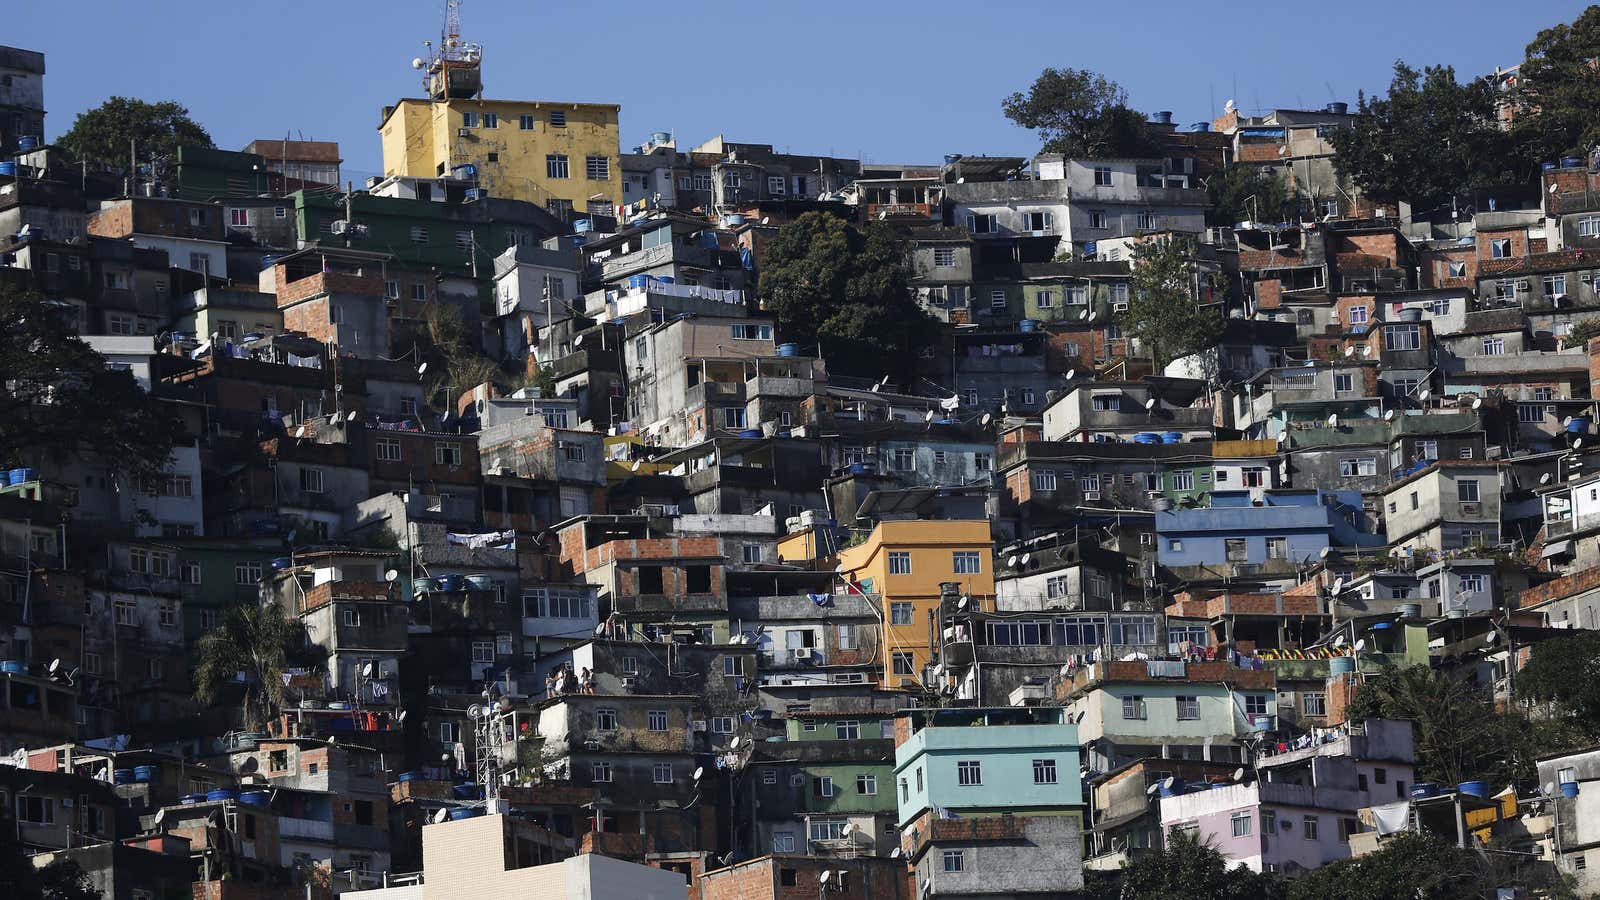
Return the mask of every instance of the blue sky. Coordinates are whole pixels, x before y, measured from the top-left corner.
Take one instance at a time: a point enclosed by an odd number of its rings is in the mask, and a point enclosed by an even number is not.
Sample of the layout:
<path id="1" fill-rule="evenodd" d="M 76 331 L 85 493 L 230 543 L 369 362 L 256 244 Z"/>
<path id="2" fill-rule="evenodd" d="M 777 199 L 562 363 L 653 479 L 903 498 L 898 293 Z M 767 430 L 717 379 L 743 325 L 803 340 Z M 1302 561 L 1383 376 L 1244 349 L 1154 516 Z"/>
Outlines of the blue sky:
<path id="1" fill-rule="evenodd" d="M 1211 119 L 1230 96 L 1244 109 L 1323 104 L 1385 89 L 1393 61 L 1453 64 L 1462 76 L 1517 62 L 1538 29 L 1574 19 L 1587 4 L 1579 0 L 1396 2 L 1095 3 L 1021 0 L 1007 4 L 905 0 L 716 3 L 546 2 L 539 0 L 463 0 L 464 37 L 484 44 L 486 95 L 501 98 L 620 102 L 624 145 L 634 146 L 656 130 L 674 131 L 686 147 L 718 133 L 798 152 L 857 156 L 875 162 L 932 162 L 949 153 L 1027 154 L 1037 149 L 1034 137 L 1002 117 L 998 101 L 1051 65 L 1094 68 L 1124 85 L 1139 110 L 1171 109 L 1180 124 Z M 226 149 L 286 133 L 341 142 L 348 177 L 358 181 L 382 168 L 376 128 L 382 105 L 421 92 L 409 62 L 439 30 L 443 0 L 286 0 L 257 6 L 234 0 L 63 0 L 30 5 L 25 16 L 7 16 L 0 43 L 45 51 L 48 136 L 68 130 L 75 115 L 114 94 L 181 101 Z"/>

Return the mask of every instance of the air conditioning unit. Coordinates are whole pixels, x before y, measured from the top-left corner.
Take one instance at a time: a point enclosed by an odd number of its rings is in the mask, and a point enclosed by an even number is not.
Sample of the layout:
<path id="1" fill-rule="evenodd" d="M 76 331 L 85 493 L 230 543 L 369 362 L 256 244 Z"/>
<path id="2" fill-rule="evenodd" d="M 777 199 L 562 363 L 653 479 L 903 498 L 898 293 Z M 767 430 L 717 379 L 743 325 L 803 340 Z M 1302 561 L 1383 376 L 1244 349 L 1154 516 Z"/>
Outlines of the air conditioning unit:
<path id="1" fill-rule="evenodd" d="M 633 676 L 623 676 L 620 680 L 622 687 L 626 689 L 630 689 L 634 687 L 636 683 L 636 678 Z"/>
<path id="2" fill-rule="evenodd" d="M 1101 492 L 1097 490 L 1093 491 L 1085 491 L 1082 498 L 1086 501 L 1097 501 L 1101 500 Z"/>
<path id="3" fill-rule="evenodd" d="M 796 660 L 809 660 L 814 658 L 815 652 L 815 648 L 805 647 L 798 647 L 793 649 L 793 655 Z"/>
<path id="4" fill-rule="evenodd" d="M 1460 503 L 1460 510 L 1462 515 L 1476 517 L 1481 516 L 1482 512 L 1482 508 L 1480 503 Z"/>
<path id="5" fill-rule="evenodd" d="M 458 129 L 457 133 L 459 137 L 470 137 L 472 133 L 471 129 L 463 127 Z"/>
<path id="6" fill-rule="evenodd" d="M 341 219 L 331 222 L 330 232 L 335 235 L 342 235 L 348 233 L 350 224 L 347 220 Z"/>
<path id="7" fill-rule="evenodd" d="M 706 732 L 708 728 L 707 722 L 703 720 L 696 720 L 691 723 L 691 731 L 696 732 Z"/>

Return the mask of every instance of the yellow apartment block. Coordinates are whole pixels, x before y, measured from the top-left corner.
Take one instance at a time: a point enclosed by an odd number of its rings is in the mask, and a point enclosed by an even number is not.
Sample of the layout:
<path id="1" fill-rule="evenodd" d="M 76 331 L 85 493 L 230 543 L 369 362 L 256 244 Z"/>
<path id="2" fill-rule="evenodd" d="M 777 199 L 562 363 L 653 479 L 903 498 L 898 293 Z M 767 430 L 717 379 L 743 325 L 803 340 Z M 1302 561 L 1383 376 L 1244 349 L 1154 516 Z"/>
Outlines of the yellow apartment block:
<path id="1" fill-rule="evenodd" d="M 894 688 L 906 681 L 920 682 L 923 668 L 931 658 L 930 634 L 940 598 L 940 583 L 953 582 L 985 608 L 991 608 L 995 594 L 990 523 L 986 521 L 909 520 L 881 522 L 861 544 L 845 548 L 839 554 L 841 574 L 858 582 L 866 592 L 880 594 L 885 625 L 882 629 L 883 686 Z"/>
<path id="2" fill-rule="evenodd" d="M 430 178 L 449 175 L 456 166 L 475 165 L 479 182 L 491 196 L 529 201 L 564 216 L 568 212 L 580 217 L 593 211 L 612 215 L 622 196 L 619 156 L 619 104 L 604 104 L 495 100 L 459 97 L 436 100 L 406 98 L 385 109 L 380 129 L 385 175 Z"/>

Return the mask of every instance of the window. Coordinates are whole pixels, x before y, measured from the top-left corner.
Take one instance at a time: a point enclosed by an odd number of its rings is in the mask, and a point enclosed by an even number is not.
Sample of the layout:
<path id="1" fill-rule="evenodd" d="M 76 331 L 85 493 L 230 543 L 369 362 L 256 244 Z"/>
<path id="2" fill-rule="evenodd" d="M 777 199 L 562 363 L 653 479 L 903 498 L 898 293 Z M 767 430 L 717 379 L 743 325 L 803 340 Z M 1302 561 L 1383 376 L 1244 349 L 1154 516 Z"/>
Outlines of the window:
<path id="1" fill-rule="evenodd" d="M 1550 297 L 1557 295 L 1565 295 L 1567 284 L 1565 274 L 1551 274 L 1543 276 L 1542 283 L 1545 296 Z"/>
<path id="2" fill-rule="evenodd" d="M 1487 580 L 1485 574 L 1471 574 L 1458 576 L 1457 593 L 1485 593 Z"/>
<path id="3" fill-rule="evenodd" d="M 380 461 L 400 461 L 402 457 L 400 439 L 383 437 L 376 440 L 375 447 L 376 458 Z"/>
<path id="4" fill-rule="evenodd" d="M 1490 239 L 1491 257 L 1497 259 L 1510 257 L 1512 250 L 1512 242 L 1510 238 Z"/>
<path id="5" fill-rule="evenodd" d="M 598 783 L 609 783 L 613 781 L 613 772 L 611 763 L 603 761 L 595 761 L 591 763 L 591 781 Z"/>
<path id="6" fill-rule="evenodd" d="M 1153 230 L 1156 226 L 1156 217 L 1153 212 L 1147 211 L 1142 211 L 1136 214 L 1136 228 L 1139 230 Z"/>
<path id="7" fill-rule="evenodd" d="M 1252 818 L 1250 814 L 1246 812 L 1234 812 L 1231 816 L 1232 837 L 1245 837 L 1251 835 L 1252 823 Z"/>
<path id="8" fill-rule="evenodd" d="M 734 324 L 731 328 L 732 338 L 739 340 L 757 340 L 770 341 L 773 337 L 772 326 L 768 324 Z"/>
<path id="9" fill-rule="evenodd" d="M 909 602 L 891 602 L 890 607 L 890 625 L 909 625 L 913 623 L 913 605 Z"/>
<path id="10" fill-rule="evenodd" d="M 19 821 L 31 824 L 54 824 L 55 799 L 51 798 L 24 794 L 18 794 L 16 798 L 16 814 Z"/>
<path id="11" fill-rule="evenodd" d="M 1091 396 L 1091 410 L 1098 412 L 1117 412 L 1121 410 L 1121 398 L 1119 394 L 1100 394 Z"/>
<path id="12" fill-rule="evenodd" d="M 894 652 L 892 659 L 892 671 L 895 676 L 914 676 L 914 670 L 913 655 L 909 652 Z"/>
<path id="13" fill-rule="evenodd" d="M 471 658 L 473 663 L 484 664 L 493 664 L 495 657 L 495 642 L 491 641 L 473 641 L 471 647 Z"/>
<path id="14" fill-rule="evenodd" d="M 1038 309 L 1051 309 L 1054 305 L 1054 295 L 1052 291 L 1046 290 L 1038 290 L 1035 295 L 1035 304 Z"/>
<path id="15" fill-rule="evenodd" d="M 1177 491 L 1191 491 L 1194 487 L 1194 479 L 1191 471 L 1169 473 L 1169 483 L 1172 490 Z"/>
<path id="16" fill-rule="evenodd" d="M 535 116 L 527 114 L 519 115 L 519 130 L 535 130 Z"/>
<path id="17" fill-rule="evenodd" d="M 360 623 L 360 614 L 358 610 L 353 608 L 346 608 L 341 611 L 341 621 L 343 626 L 348 627 L 359 627 Z"/>
<path id="18" fill-rule="evenodd" d="M 671 763 L 656 763 L 653 767 L 653 781 L 657 784 L 670 784 L 673 780 L 673 772 Z"/>
<path id="19" fill-rule="evenodd" d="M 888 567 L 890 575 L 907 575 L 912 574 L 911 557 L 909 551 L 893 551 L 888 554 Z"/>
<path id="20" fill-rule="evenodd" d="M 613 732 L 617 731 L 617 712 L 613 709 L 603 709 L 595 710 L 595 726 L 596 730 L 604 732 Z"/>
<path id="21" fill-rule="evenodd" d="M 1049 211 L 1029 211 L 1022 213 L 1023 230 L 1031 232 L 1049 232 L 1052 227 L 1052 217 Z"/>
<path id="22" fill-rule="evenodd" d="M 1176 553 L 1183 552 L 1183 543 L 1181 539 L 1169 539 L 1169 551 Z"/>
<path id="23" fill-rule="evenodd" d="M 991 214 L 968 214 L 967 221 L 969 232 L 976 234 L 992 234 L 998 231 L 995 215 Z"/>
<path id="24" fill-rule="evenodd" d="M 1391 351 L 1401 351 L 1418 350 L 1421 346 L 1419 325 L 1394 325 L 1386 326 L 1384 330 L 1385 344 L 1385 349 Z"/>
<path id="25" fill-rule="evenodd" d="M 425 244 L 429 243 L 429 234 L 427 228 L 420 226 L 412 226 L 409 231 L 410 239 L 414 244 Z"/>
<path id="26" fill-rule="evenodd" d="M 1055 758 L 1032 760 L 1033 778 L 1034 784 L 1045 785 L 1058 784 L 1057 766 Z"/>
<path id="27" fill-rule="evenodd" d="M 774 853 L 792 853 L 795 847 L 794 833 L 786 831 L 775 831 L 773 835 L 773 844 L 772 848 Z M 789 885 L 794 884 L 793 875 L 794 869 L 784 869 L 783 872 L 787 878 L 784 884 Z M 765 772 L 764 777 L 769 775 L 773 777 L 773 782 L 766 783 L 774 783 L 776 779 L 776 772 Z"/>
<path id="28" fill-rule="evenodd" d="M 915 449 L 908 447 L 894 448 L 891 454 L 891 467 L 896 471 L 906 472 L 913 471 L 915 467 Z"/>
<path id="29" fill-rule="evenodd" d="M 1479 486 L 1477 480 L 1473 479 L 1465 479 L 1457 481 L 1458 502 L 1469 502 L 1474 503 L 1479 502 L 1480 498 Z"/>
<path id="30" fill-rule="evenodd" d="M 1463 261 L 1448 261 L 1447 268 L 1448 277 L 1453 279 L 1466 277 L 1466 263 Z"/>
<path id="31" fill-rule="evenodd" d="M 1318 840 L 1318 834 L 1319 820 L 1317 816 L 1312 816 L 1308 815 L 1303 818 L 1302 831 L 1303 838 L 1307 840 Z"/>
<path id="32" fill-rule="evenodd" d="M 964 850 L 945 850 L 942 854 L 942 859 L 943 871 L 948 872 L 962 872 L 966 870 L 965 863 Z"/>
<path id="33" fill-rule="evenodd" d="M 1096 166 L 1093 170 L 1094 185 L 1099 186 L 1108 186 L 1112 184 L 1112 171 L 1110 167 L 1104 166 Z"/>
<path id="34" fill-rule="evenodd" d="M 1371 476 L 1376 474 L 1376 460 L 1369 458 L 1348 458 L 1339 460 L 1341 477 Z"/>
<path id="35" fill-rule="evenodd" d="M 1130 695 L 1122 698 L 1122 718 L 1126 720 L 1143 720 L 1147 718 L 1147 710 L 1144 698 L 1139 695 Z"/>
<path id="36" fill-rule="evenodd" d="M 483 128 L 488 129 L 498 129 L 498 114 L 491 112 L 485 112 L 482 117 Z"/>
<path id="37" fill-rule="evenodd" d="M 666 732 L 668 729 L 668 715 L 666 710 L 649 710 L 647 714 L 648 722 L 648 729 L 653 732 Z"/>
<path id="38" fill-rule="evenodd" d="M 1369 308 L 1363 305 L 1351 306 L 1347 311 L 1349 324 L 1354 325 L 1359 325 L 1366 324 L 1369 320 Z"/>
<path id="39" fill-rule="evenodd" d="M 1257 717 L 1268 715 L 1269 696 L 1262 694 L 1247 694 L 1243 697 L 1246 716 Z"/>
<path id="40" fill-rule="evenodd" d="M 936 247 L 933 254 L 935 267 L 954 267 L 956 264 L 956 253 L 955 248 L 949 247 Z"/>
<path id="41" fill-rule="evenodd" d="M 120 598 L 114 601 L 114 620 L 117 625 L 130 626 L 136 624 L 136 605 L 135 600 Z"/>
<path id="42" fill-rule="evenodd" d="M 548 154 L 546 157 L 547 177 L 553 179 L 569 179 L 569 162 L 566 154 Z"/>
<path id="43" fill-rule="evenodd" d="M 955 574 L 980 574 L 981 570 L 980 553 L 975 551 L 958 551 L 953 553 L 953 570 Z"/>
<path id="44" fill-rule="evenodd" d="M 1348 393 L 1354 390 L 1352 374 L 1335 373 L 1334 378 L 1334 389 L 1336 393 Z"/>
<path id="45" fill-rule="evenodd" d="M 463 127 L 471 128 L 478 127 L 479 121 L 478 113 L 474 111 L 464 111 L 462 114 L 462 123 Z"/>
<path id="46" fill-rule="evenodd" d="M 324 492 L 323 471 L 312 468 L 301 468 L 299 472 L 300 489 L 304 492 L 319 494 Z"/>
<path id="47" fill-rule="evenodd" d="M 1020 392 L 1020 401 L 1025 405 L 1033 405 L 1036 401 L 1036 396 L 1035 391 L 1031 388 L 1023 388 Z"/>
<path id="48" fill-rule="evenodd" d="M 847 823 L 846 819 L 812 819 L 810 823 L 809 838 L 813 842 L 842 840 Z"/>
<path id="49" fill-rule="evenodd" d="M 553 110 L 549 114 L 549 123 L 551 127 L 555 127 L 562 128 L 567 126 L 567 117 L 565 111 Z"/>
<path id="50" fill-rule="evenodd" d="M 610 164 L 609 158 L 603 155 L 590 154 L 586 158 L 586 175 L 589 180 L 609 180 Z"/>
<path id="51" fill-rule="evenodd" d="M 86 673 L 92 675 L 98 675 L 102 673 L 102 661 L 99 653 L 89 652 L 85 652 L 83 659 L 83 668 Z"/>
<path id="52" fill-rule="evenodd" d="M 1436 440 L 1429 439 L 1415 441 L 1414 448 L 1419 459 L 1432 460 L 1438 459 L 1438 445 Z"/>
<path id="53" fill-rule="evenodd" d="M 159 604 L 158 613 L 158 620 L 160 625 L 164 627 L 174 627 L 177 623 L 177 610 L 175 604 L 170 601 L 163 601 Z"/>
<path id="54" fill-rule="evenodd" d="M 1178 695 L 1176 699 L 1176 705 L 1177 719 L 1181 721 L 1192 721 L 1200 719 L 1198 697 L 1189 695 Z"/>
<path id="55" fill-rule="evenodd" d="M 1088 229 L 1105 229 L 1107 226 L 1106 221 L 1106 213 L 1104 210 L 1094 209 L 1089 211 Z"/>
<path id="56" fill-rule="evenodd" d="M 248 209 L 235 207 L 228 209 L 229 221 L 230 227 L 248 227 L 249 223 Z"/>
<path id="57" fill-rule="evenodd" d="M 981 760 L 962 760 L 957 762 L 958 786 L 978 786 L 982 785 Z"/>
<path id="58" fill-rule="evenodd" d="M 1485 337 L 1482 341 L 1482 355 L 1503 355 L 1506 351 L 1504 338 L 1500 337 Z"/>
<path id="59" fill-rule="evenodd" d="M 737 191 L 741 189 L 742 185 L 742 178 L 741 173 L 735 172 L 728 172 L 723 174 L 722 183 L 724 190 L 729 191 Z"/>
<path id="60" fill-rule="evenodd" d="M 727 407 L 723 409 L 724 415 L 724 428 L 732 430 L 744 429 L 745 425 L 745 409 L 741 407 Z"/>
<path id="61" fill-rule="evenodd" d="M 1055 491 L 1057 487 L 1057 476 L 1055 470 L 1045 469 L 1032 471 L 1032 488 L 1037 491 Z"/>
<path id="62" fill-rule="evenodd" d="M 1326 694 L 1322 692 L 1307 692 L 1302 695 L 1302 713 L 1307 716 L 1320 717 L 1326 715 Z"/>
<path id="63" fill-rule="evenodd" d="M 462 465 L 462 452 L 460 443 L 450 442 L 437 442 L 435 446 L 435 461 L 437 465 L 458 466 Z"/>
<path id="64" fill-rule="evenodd" d="M 858 774 L 856 778 L 856 788 L 858 794 L 866 796 L 875 796 L 878 792 L 876 775 L 870 774 Z"/>
<path id="65" fill-rule="evenodd" d="M 823 799 L 831 798 L 835 796 L 835 790 L 831 776 L 818 776 L 812 779 L 813 794 L 814 798 Z"/>
<path id="66" fill-rule="evenodd" d="M 1007 298 L 1005 290 L 993 290 L 991 293 L 991 309 L 996 310 L 1004 310 L 1007 305 Z"/>

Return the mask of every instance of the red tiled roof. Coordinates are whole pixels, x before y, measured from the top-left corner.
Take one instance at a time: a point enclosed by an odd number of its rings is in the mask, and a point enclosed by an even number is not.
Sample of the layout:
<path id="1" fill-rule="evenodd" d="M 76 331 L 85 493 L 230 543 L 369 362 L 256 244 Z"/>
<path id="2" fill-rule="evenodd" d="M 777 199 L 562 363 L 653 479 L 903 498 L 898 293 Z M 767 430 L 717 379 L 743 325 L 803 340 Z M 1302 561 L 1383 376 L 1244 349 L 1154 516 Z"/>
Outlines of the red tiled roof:
<path id="1" fill-rule="evenodd" d="M 1536 254 L 1518 258 L 1488 259 L 1479 262 L 1479 277 L 1494 275 L 1511 275 L 1568 270 L 1594 264 L 1600 260 L 1579 249 Z"/>

